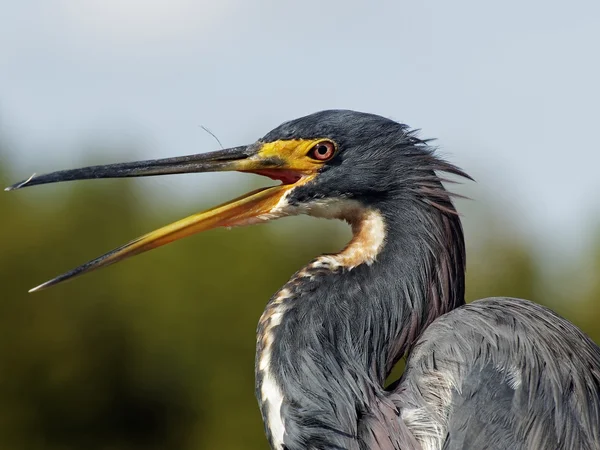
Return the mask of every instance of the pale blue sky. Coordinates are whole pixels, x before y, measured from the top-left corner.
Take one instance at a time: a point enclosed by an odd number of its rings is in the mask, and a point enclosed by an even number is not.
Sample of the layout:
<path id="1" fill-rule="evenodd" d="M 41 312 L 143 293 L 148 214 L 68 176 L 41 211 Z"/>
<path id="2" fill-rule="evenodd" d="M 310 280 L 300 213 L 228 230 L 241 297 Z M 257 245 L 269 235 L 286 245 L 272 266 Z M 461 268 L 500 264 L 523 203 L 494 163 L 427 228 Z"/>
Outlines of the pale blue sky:
<path id="1" fill-rule="evenodd" d="M 540 236 L 546 246 L 578 247 L 594 221 L 600 222 L 600 160 L 597 138 L 600 98 L 600 1 L 578 1 L 367 1 L 169 0 L 0 0 L 0 134 L 13 150 L 12 159 L 23 175 L 74 166 L 99 138 L 112 150 L 105 160 L 120 160 L 117 149 L 134 146 L 140 159 L 215 150 L 216 144 L 198 125 L 208 126 L 227 146 L 251 142 L 282 121 L 325 108 L 348 108 L 378 113 L 422 129 L 423 137 L 436 137 L 443 154 L 479 179 L 470 194 L 481 202 L 490 195 L 504 204 L 507 216 L 532 236 Z M 185 189 L 187 202 L 203 195 L 208 183 L 190 185 L 190 178 L 154 181 L 174 200 Z M 205 180 L 229 183 L 237 177 L 206 175 Z M 468 210 L 486 207 L 477 203 Z"/>

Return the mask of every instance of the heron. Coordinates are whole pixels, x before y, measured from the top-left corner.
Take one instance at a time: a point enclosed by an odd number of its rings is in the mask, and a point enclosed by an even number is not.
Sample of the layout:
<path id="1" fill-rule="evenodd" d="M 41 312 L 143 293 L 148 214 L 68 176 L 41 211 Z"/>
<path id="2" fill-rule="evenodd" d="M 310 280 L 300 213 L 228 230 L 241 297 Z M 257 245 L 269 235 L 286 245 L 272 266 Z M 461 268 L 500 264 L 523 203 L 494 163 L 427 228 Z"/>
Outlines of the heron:
<path id="1" fill-rule="evenodd" d="M 378 115 L 347 110 L 326 110 L 285 122 L 252 144 L 194 155 L 66 170 L 31 177 L 6 189 L 10 190 L 41 184 L 83 179 L 133 177 L 197 172 L 236 171 L 261 175 L 281 182 L 181 220 L 140 237 L 33 289 L 39 290 L 190 235 L 218 227 L 243 226 L 299 214 L 345 221 L 351 226 L 352 238 L 340 252 L 316 257 L 297 273 L 270 299 L 258 323 L 256 353 L 256 394 L 270 447 L 279 450 L 322 449 L 447 449 L 600 449 L 600 348 L 573 324 L 541 305 L 522 299 L 494 297 L 465 304 L 465 245 L 461 221 L 445 181 L 470 178 L 465 171 L 439 157 L 431 144 L 406 125 Z M 399 379 L 386 387 L 386 379 L 400 358 L 406 357 L 406 368 Z"/>

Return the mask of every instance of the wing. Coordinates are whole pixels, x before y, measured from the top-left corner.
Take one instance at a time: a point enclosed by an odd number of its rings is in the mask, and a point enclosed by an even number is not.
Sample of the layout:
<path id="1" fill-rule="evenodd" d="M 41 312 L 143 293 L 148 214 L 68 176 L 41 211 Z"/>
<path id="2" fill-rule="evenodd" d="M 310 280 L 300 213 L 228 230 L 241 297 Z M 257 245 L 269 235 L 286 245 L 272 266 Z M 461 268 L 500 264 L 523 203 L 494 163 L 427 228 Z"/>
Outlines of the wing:
<path id="1" fill-rule="evenodd" d="M 515 391 L 514 387 L 504 374 L 489 365 L 482 369 L 473 371 L 465 378 L 461 392 L 453 392 L 452 413 L 449 417 L 443 450 L 476 449 L 509 449 L 520 450 L 526 448 L 516 435 L 513 422 L 515 418 L 512 405 L 515 398 Z M 540 445 L 540 448 L 558 448 L 555 443 L 547 445 Z"/>
<path id="2" fill-rule="evenodd" d="M 408 360 L 406 372 L 395 392 L 403 420 L 425 450 L 434 449 L 454 450 L 463 449 L 576 449 L 589 450 L 600 449 L 600 349 L 584 334 L 569 322 L 542 306 L 522 300 L 493 298 L 472 303 L 451 312 L 435 321 L 420 338 Z"/>

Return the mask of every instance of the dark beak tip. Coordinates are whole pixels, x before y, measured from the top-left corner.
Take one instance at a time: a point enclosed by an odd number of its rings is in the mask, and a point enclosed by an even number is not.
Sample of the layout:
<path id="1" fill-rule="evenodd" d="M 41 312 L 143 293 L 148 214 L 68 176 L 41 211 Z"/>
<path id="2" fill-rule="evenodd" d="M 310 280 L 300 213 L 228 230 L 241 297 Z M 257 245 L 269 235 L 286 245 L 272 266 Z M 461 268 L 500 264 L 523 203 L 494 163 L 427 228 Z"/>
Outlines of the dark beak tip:
<path id="1" fill-rule="evenodd" d="M 14 184 L 5 188 L 4 191 L 11 191 L 19 189 L 27 186 L 36 175 L 36 173 L 34 173 L 27 179 L 20 182 Z"/>
<path id="2" fill-rule="evenodd" d="M 48 283 L 44 283 L 42 284 L 37 286 L 33 288 L 29 289 L 28 293 L 33 293 L 41 290 L 45 288 L 47 284 Z"/>

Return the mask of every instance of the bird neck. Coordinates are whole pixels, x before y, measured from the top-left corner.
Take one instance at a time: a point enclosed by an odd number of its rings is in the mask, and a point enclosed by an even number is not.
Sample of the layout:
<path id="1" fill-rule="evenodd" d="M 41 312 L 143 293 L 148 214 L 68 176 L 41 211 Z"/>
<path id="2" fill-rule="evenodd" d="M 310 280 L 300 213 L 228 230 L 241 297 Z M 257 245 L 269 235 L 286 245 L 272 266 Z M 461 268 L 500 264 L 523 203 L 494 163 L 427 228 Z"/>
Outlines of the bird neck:
<path id="1" fill-rule="evenodd" d="M 256 361 L 257 393 L 269 439 L 274 448 L 283 448 L 284 434 L 286 449 L 307 448 L 307 443 L 319 443 L 318 448 L 353 448 L 361 439 L 361 420 L 380 420 L 386 427 L 398 420 L 384 420 L 394 408 L 385 399 L 384 382 L 394 365 L 435 318 L 464 303 L 464 243 L 460 221 L 456 214 L 416 200 L 378 204 L 377 208 L 347 209 L 342 216 L 352 225 L 354 237 L 347 247 L 338 254 L 321 256 L 300 271 L 271 299 L 259 323 Z"/>

